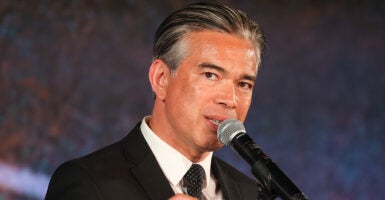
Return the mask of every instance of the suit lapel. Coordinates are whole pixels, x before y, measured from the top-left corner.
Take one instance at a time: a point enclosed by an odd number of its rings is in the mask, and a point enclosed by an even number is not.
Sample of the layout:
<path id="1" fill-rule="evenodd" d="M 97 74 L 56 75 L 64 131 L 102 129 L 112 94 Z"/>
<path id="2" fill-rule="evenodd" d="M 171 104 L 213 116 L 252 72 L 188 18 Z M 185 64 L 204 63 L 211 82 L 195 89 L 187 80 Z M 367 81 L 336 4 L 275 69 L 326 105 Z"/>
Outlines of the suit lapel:
<path id="1" fill-rule="evenodd" d="M 247 177 L 247 176 L 243 174 L 228 164 L 214 156 L 213 155 L 212 166 L 213 172 L 217 180 L 223 195 L 224 199 L 229 200 L 248 199 L 246 200 L 253 199 L 258 199 L 258 185 L 256 181 Z"/>
<path id="2" fill-rule="evenodd" d="M 219 162 L 216 157 L 213 157 L 212 164 L 213 172 L 218 182 L 222 192 L 223 198 L 224 199 L 226 200 L 241 199 L 241 193 L 239 189 L 239 186 L 236 181 L 229 176 L 226 172 L 226 171 L 219 163 Z"/>
<path id="3" fill-rule="evenodd" d="M 155 156 L 154 156 L 144 138 L 139 128 L 140 122 L 123 141 L 123 147 L 125 151 L 128 161 L 132 163 L 132 167 L 130 169 L 133 175 L 146 193 L 150 199 L 167 199 L 174 195 L 174 193 L 168 181 L 156 160 Z"/>

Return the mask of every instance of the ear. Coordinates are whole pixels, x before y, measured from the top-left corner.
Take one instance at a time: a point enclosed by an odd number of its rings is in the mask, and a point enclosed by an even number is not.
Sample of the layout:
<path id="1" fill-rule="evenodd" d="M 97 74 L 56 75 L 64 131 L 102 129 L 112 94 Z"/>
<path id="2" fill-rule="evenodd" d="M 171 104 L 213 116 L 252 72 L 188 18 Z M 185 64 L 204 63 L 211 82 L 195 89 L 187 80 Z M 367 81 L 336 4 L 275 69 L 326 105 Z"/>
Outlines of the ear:
<path id="1" fill-rule="evenodd" d="M 166 98 L 166 94 L 168 83 L 170 76 L 171 75 L 170 70 L 166 64 L 161 60 L 157 59 L 152 62 L 149 72 L 149 80 L 151 84 L 153 92 L 155 93 L 156 97 L 160 99 L 160 100 L 164 100 Z"/>

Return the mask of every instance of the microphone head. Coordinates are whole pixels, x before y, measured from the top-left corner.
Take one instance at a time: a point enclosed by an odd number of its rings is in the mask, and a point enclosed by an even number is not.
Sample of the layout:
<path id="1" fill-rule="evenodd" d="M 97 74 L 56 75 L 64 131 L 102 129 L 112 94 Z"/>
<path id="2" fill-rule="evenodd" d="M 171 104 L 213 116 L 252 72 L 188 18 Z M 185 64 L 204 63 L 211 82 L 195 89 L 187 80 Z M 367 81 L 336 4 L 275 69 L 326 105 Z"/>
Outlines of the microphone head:
<path id="1" fill-rule="evenodd" d="M 218 139 L 222 144 L 226 145 L 230 145 L 231 140 L 239 133 L 241 132 L 246 133 L 244 125 L 239 121 L 235 119 L 230 118 L 225 120 L 219 125 L 219 126 L 217 130 L 217 135 Z"/>

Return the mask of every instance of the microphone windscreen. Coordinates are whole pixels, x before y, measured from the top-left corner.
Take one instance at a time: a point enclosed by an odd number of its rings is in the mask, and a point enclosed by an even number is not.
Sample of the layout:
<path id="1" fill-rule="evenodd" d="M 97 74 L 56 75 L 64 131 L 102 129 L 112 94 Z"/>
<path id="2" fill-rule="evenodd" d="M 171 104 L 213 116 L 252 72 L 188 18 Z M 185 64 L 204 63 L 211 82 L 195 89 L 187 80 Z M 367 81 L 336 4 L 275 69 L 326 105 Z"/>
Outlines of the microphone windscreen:
<path id="1" fill-rule="evenodd" d="M 235 119 L 230 118 L 225 120 L 219 125 L 219 126 L 217 130 L 217 135 L 218 139 L 222 144 L 226 145 L 230 145 L 231 140 L 239 133 L 241 132 L 246 133 L 244 125 L 239 121 Z"/>

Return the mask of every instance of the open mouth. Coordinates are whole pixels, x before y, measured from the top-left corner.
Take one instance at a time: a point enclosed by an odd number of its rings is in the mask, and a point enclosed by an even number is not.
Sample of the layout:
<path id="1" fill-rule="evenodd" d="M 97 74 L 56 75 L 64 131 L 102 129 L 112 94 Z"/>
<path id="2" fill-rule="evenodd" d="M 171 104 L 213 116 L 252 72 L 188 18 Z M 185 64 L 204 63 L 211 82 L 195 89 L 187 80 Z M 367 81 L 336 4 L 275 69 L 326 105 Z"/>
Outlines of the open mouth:
<path id="1" fill-rule="evenodd" d="M 219 126 L 219 125 L 221 122 L 221 121 L 214 119 L 209 119 L 213 124 Z"/>

